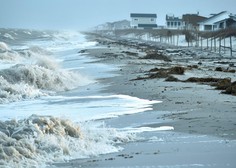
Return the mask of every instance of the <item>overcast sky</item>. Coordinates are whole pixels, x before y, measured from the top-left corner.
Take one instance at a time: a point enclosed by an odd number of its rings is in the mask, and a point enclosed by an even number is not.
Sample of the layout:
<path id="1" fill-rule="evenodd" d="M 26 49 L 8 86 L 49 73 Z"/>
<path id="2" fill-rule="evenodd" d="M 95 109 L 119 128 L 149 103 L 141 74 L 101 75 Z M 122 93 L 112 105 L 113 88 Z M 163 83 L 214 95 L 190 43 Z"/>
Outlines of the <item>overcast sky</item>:
<path id="1" fill-rule="evenodd" d="M 157 13 L 157 25 L 165 25 L 165 14 L 173 14 L 176 16 L 180 16 L 187 13 L 195 13 L 199 12 L 200 15 L 208 17 L 210 13 L 217 13 L 226 10 L 236 15 L 236 0 L 0 0 L 0 27 L 9 28 L 22 28 L 45 29 L 70 29 L 83 30 L 97 25 L 102 23 L 116 21 L 125 19 L 129 19 L 130 13 Z"/>

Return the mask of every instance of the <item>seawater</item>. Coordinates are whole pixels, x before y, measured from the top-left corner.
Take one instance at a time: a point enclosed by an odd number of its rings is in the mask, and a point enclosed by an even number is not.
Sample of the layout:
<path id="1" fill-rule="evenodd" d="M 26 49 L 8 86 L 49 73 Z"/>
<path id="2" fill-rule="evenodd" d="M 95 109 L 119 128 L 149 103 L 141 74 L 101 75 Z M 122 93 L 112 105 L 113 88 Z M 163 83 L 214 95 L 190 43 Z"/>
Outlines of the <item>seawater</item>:
<path id="1" fill-rule="evenodd" d="M 123 149 L 118 144 L 138 140 L 137 132 L 146 131 L 134 129 L 133 131 L 124 129 L 109 128 L 102 121 L 102 119 L 117 117 L 123 115 L 144 112 L 152 109 L 152 105 L 160 102 L 140 99 L 126 95 L 112 95 L 99 92 L 104 86 L 97 81 L 98 78 L 110 77 L 115 75 L 110 72 L 117 68 L 111 66 L 99 63 L 91 63 L 94 59 L 85 54 L 79 54 L 78 51 L 85 48 L 96 48 L 96 42 L 87 42 L 81 34 L 77 32 L 48 32 L 38 31 L 2 29 L 0 36 L 0 166 L 7 167 L 43 167 L 54 162 L 63 162 L 71 159 L 80 158 L 85 158 L 118 151 Z"/>

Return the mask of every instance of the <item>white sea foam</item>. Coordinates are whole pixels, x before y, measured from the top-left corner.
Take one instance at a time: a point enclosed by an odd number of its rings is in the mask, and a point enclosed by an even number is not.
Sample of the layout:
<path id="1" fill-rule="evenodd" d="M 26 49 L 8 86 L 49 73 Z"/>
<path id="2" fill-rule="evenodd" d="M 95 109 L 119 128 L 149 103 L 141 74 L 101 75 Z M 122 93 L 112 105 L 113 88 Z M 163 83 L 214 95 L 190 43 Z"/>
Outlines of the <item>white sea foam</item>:
<path id="1" fill-rule="evenodd" d="M 68 120 L 47 116 L 39 116 L 33 115 L 26 119 L 20 120 L 13 120 L 2 122 L 0 122 L 0 159 L 0 166 L 9 167 L 41 167 L 47 163 L 56 162 L 61 162 L 69 159 L 78 158 L 85 158 L 118 151 L 123 148 L 116 146 L 120 143 L 129 142 L 135 140 L 136 136 L 133 134 L 116 130 L 111 128 L 106 128 L 101 125 L 100 128 L 91 126 L 91 123 L 85 123 L 81 126 Z"/>
<path id="2" fill-rule="evenodd" d="M 24 99 L 30 99 L 45 95 L 45 93 L 41 92 L 39 91 L 41 90 L 37 89 L 34 87 L 24 83 L 20 83 L 12 84 L 7 81 L 1 76 L 0 77 L 0 104 L 3 103 L 7 103 L 15 101 L 18 101 Z"/>
<path id="3" fill-rule="evenodd" d="M 0 42 L 0 61 L 7 63 L 11 62 L 11 63 L 22 59 L 19 53 L 11 49 L 6 43 L 2 42 Z"/>
<path id="4" fill-rule="evenodd" d="M 15 39 L 11 34 L 7 33 L 6 32 L 3 36 L 8 39 L 14 40 Z"/>
<path id="5" fill-rule="evenodd" d="M 92 65 L 84 62 L 90 62 L 89 58 L 84 58 L 76 52 L 83 48 L 95 47 L 96 42 L 86 42 L 83 36 L 77 32 L 59 32 L 50 34 L 31 31 L 13 31 L 9 33 L 15 40 L 11 43 L 10 36 L 6 39 L 10 44 L 24 41 L 24 36 L 32 41 L 26 42 L 20 46 L 12 46 L 2 42 L 0 55 L 1 65 L 5 64 L 4 68 L 0 68 L 0 104 L 1 111 L 0 132 L 0 167 L 42 167 L 46 164 L 53 162 L 63 162 L 70 159 L 77 158 L 84 158 L 118 151 L 123 149 L 117 145 L 121 143 L 126 143 L 137 139 L 136 134 L 147 131 L 157 131 L 157 129 L 146 128 L 124 129 L 107 128 L 105 125 L 99 123 L 100 119 L 115 117 L 122 115 L 147 111 L 152 109 L 152 105 L 160 102 L 140 99 L 134 97 L 123 95 L 105 95 L 94 91 L 93 96 L 88 96 L 86 91 L 82 94 L 76 89 L 69 92 L 54 94 L 54 93 L 71 89 L 91 83 L 87 78 L 77 73 L 78 71 L 94 78 L 101 78 L 112 67 L 96 64 Z M 41 37 L 54 37 L 49 40 Z M 40 36 L 40 40 L 31 40 Z M 58 60 L 63 60 L 62 67 Z M 62 93 L 65 96 L 57 96 Z M 23 99 L 28 99 L 24 101 L 18 101 Z M 82 59 L 81 63 L 78 59 Z M 4 54 L 1 59 L 1 54 Z M 81 69 L 82 66 L 86 68 Z"/>
<path id="6" fill-rule="evenodd" d="M 5 51 L 10 50 L 9 46 L 5 43 L 4 42 L 0 42 L 0 49 L 1 51 Z"/>
<path id="7" fill-rule="evenodd" d="M 161 126 L 159 127 L 145 127 L 129 128 L 123 128 L 122 130 L 126 131 L 132 133 L 130 132 L 135 133 L 149 132 L 160 131 L 167 131 L 174 130 L 174 127 L 170 126 Z"/>
<path id="8" fill-rule="evenodd" d="M 6 99 L 10 99 L 7 101 L 11 101 L 12 96 L 21 97 L 29 97 L 29 95 L 33 90 L 37 90 L 38 92 L 39 88 L 43 94 L 43 91 L 56 91 L 54 92 L 69 90 L 75 88 L 79 85 L 80 76 L 75 73 L 68 71 L 63 70 L 59 70 L 57 71 L 45 68 L 41 66 L 35 65 L 25 65 L 19 64 L 7 69 L 5 69 L 0 71 L 1 93 L 0 100 L 6 101 Z M 23 88 L 29 88 L 27 89 L 22 89 L 22 85 L 23 86 L 25 86 Z M 32 90 L 29 92 L 27 91 Z"/>
<path id="9" fill-rule="evenodd" d="M 51 52 L 40 47 L 36 46 L 29 47 L 28 49 L 12 50 L 7 44 L 2 42 L 0 45 L 0 60 L 2 60 L 0 71 L 0 103 L 3 103 L 21 100 L 25 98 L 33 98 L 38 97 L 44 95 L 49 91 L 53 91 L 55 92 L 68 90 L 73 89 L 84 84 L 88 84 L 90 81 L 83 77 L 78 73 L 73 72 L 68 70 L 61 69 L 59 64 L 57 60 L 53 57 Z"/>

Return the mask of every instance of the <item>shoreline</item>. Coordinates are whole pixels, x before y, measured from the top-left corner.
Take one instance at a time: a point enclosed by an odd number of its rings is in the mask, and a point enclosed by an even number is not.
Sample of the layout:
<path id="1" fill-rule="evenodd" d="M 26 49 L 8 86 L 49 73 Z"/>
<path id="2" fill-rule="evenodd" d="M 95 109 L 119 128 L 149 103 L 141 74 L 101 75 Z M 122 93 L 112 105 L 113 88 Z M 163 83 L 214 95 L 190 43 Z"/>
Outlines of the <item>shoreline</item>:
<path id="1" fill-rule="evenodd" d="M 236 119 L 236 96 L 226 94 L 222 94 L 220 90 L 215 90 L 214 87 L 206 84 L 179 82 L 168 82 L 161 78 L 133 80 L 140 76 L 145 76 L 148 70 L 158 67 L 170 67 L 174 65 L 184 65 L 185 62 L 172 61 L 172 63 L 156 60 L 140 60 L 136 55 L 132 56 L 127 52 L 135 53 L 139 53 L 139 57 L 143 57 L 145 54 L 136 49 L 119 45 L 112 43 L 103 45 L 102 43 L 103 48 L 91 49 L 86 50 L 88 53 L 96 58 L 100 58 L 100 61 L 110 64 L 118 64 L 121 70 L 113 72 L 118 74 L 118 76 L 101 79 L 98 81 L 104 84 L 109 84 L 111 85 L 105 88 L 104 92 L 112 92 L 120 94 L 125 94 L 145 99 L 162 101 L 162 103 L 154 105 L 154 111 L 164 111 L 169 112 L 159 118 L 163 120 L 170 120 L 176 131 L 181 132 L 208 135 L 236 140 L 236 123 L 234 119 Z M 207 63 L 203 63 L 204 65 L 198 69 L 187 70 L 184 75 L 175 75 L 176 77 L 184 79 L 193 76 L 206 76 L 221 77 L 225 78 L 230 77 L 232 81 L 236 81 L 236 74 L 232 73 L 212 71 L 212 64 L 208 66 Z M 194 60 L 194 63 L 187 63 L 195 66 L 197 61 L 198 62 L 203 60 Z M 104 56 L 104 53 L 109 53 L 110 56 Z M 122 53 L 128 53 L 126 56 Z"/>
<path id="2" fill-rule="evenodd" d="M 85 159 L 78 159 L 72 160 L 67 163 L 54 164 L 58 167 L 175 167 L 223 167 L 235 167 L 236 163 L 234 160 L 236 145 L 236 136 L 235 132 L 236 128 L 236 96 L 226 94 L 222 94 L 220 90 L 215 90 L 213 86 L 198 83 L 174 82 L 167 82 L 164 78 L 160 78 L 133 80 L 139 77 L 147 76 L 149 70 L 153 68 L 179 66 L 196 65 L 199 61 L 203 61 L 203 66 L 197 69 L 186 70 L 183 75 L 173 75 L 181 79 L 186 79 L 192 76 L 207 76 L 211 75 L 215 77 L 221 77 L 224 72 L 217 72 L 210 70 L 214 65 L 210 62 L 198 59 L 187 62 L 188 57 L 184 58 L 177 58 L 171 62 L 167 62 L 162 60 L 149 59 L 145 60 L 139 58 L 145 56 L 146 53 L 135 47 L 122 45 L 110 40 L 99 38 L 99 45 L 94 49 L 86 49 L 82 52 L 88 53 L 93 58 L 97 58 L 95 62 L 99 62 L 119 67 L 118 69 L 110 72 L 117 75 L 111 77 L 98 79 L 98 82 L 105 85 L 101 92 L 105 93 L 129 95 L 143 99 L 162 101 L 162 103 L 153 104 L 152 109 L 143 113 L 138 113 L 130 115 L 125 115 L 114 118 L 104 120 L 105 125 L 112 128 L 137 127 L 144 127 L 157 128 L 163 126 L 170 126 L 174 127 L 174 131 L 163 131 L 143 132 L 140 136 L 144 138 L 143 140 L 121 144 L 124 149 L 119 152 L 102 155 Z M 236 77 L 232 72 L 231 77 L 234 82 Z M 90 37 L 89 40 L 94 40 L 98 37 Z M 210 59 L 219 59 L 211 57 Z"/>

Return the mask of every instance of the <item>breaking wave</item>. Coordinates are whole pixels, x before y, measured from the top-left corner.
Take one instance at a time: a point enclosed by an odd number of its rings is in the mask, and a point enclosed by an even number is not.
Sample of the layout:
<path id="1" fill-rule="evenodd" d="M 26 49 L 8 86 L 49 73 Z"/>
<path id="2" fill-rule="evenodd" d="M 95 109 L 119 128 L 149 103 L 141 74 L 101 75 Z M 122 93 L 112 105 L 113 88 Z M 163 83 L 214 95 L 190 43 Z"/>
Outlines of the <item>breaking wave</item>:
<path id="1" fill-rule="evenodd" d="M 0 42 L 0 61 L 11 62 L 10 66 L 4 69 L 0 69 L 0 103 L 4 103 L 9 102 L 16 101 L 27 98 L 33 98 L 44 95 L 48 94 L 50 92 L 54 92 L 70 90 L 75 88 L 79 86 L 81 77 L 78 73 L 66 70 L 60 68 L 60 66 L 57 61 L 53 58 L 52 53 L 46 50 L 36 46 L 31 47 L 27 49 L 16 50 L 12 50 L 6 43 Z"/>
<path id="2" fill-rule="evenodd" d="M 80 76 L 72 72 L 64 70 L 57 70 L 57 71 L 46 68 L 42 66 L 36 65 L 25 65 L 19 64 L 12 67 L 0 71 L 0 102 L 14 101 L 19 100 L 23 98 L 32 98 L 43 95 L 49 91 L 54 91 L 54 92 L 70 90 L 78 86 L 79 77 Z"/>
<path id="3" fill-rule="evenodd" d="M 10 62 L 8 61 L 12 62 L 20 59 L 21 57 L 19 53 L 15 51 L 11 50 L 11 49 L 6 43 L 2 42 L 0 42 L 0 61 Z"/>
<path id="4" fill-rule="evenodd" d="M 82 128 L 79 124 L 74 123 L 69 120 L 62 119 L 49 116 L 39 116 L 33 115 L 28 118 L 21 120 L 0 121 L 0 166 L 9 167 L 42 167 L 53 162 L 61 162 L 75 158 L 85 158 L 118 151 L 122 149 L 116 145 L 122 143 L 132 141 L 136 138 L 134 134 L 124 132 L 120 132 L 114 129 L 109 129 L 102 126 L 100 128 L 88 126 L 84 123 Z"/>
<path id="5" fill-rule="evenodd" d="M 5 51 L 10 50 L 10 49 L 6 43 L 2 42 L 0 42 L 0 49 L 1 51 Z"/>

